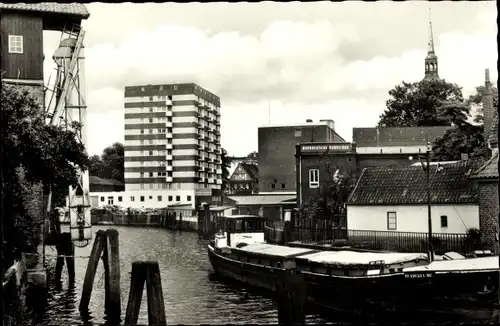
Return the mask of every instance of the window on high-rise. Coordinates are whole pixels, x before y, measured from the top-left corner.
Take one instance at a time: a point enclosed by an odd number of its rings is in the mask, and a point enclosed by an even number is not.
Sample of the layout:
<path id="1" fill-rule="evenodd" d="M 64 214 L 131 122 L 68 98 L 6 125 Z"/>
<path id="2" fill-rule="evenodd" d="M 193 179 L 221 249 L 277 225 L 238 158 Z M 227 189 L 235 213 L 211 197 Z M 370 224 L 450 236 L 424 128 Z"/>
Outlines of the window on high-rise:
<path id="1" fill-rule="evenodd" d="M 153 155 L 153 151 L 149 151 L 149 154 L 150 156 Z"/>
<path id="2" fill-rule="evenodd" d="M 152 134 L 153 133 L 153 129 L 149 129 L 149 134 Z"/>
<path id="3" fill-rule="evenodd" d="M 144 129 L 141 129 L 140 132 L 142 134 L 144 134 Z"/>
<path id="4" fill-rule="evenodd" d="M 153 177 L 153 172 L 149 172 L 149 177 Z"/>

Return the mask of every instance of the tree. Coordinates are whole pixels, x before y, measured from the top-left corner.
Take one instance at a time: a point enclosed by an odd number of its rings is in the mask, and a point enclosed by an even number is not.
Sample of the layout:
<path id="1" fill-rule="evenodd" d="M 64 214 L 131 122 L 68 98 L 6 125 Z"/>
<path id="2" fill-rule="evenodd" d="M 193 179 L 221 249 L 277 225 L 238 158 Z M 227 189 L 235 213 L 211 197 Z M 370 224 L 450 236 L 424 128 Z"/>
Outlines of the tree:
<path id="1" fill-rule="evenodd" d="M 232 163 L 231 157 L 229 157 L 227 152 L 226 150 L 222 148 L 221 154 L 222 168 L 222 187 L 221 187 L 223 191 L 227 189 L 230 175 L 229 170 L 231 166 L 231 161 Z"/>
<path id="2" fill-rule="evenodd" d="M 88 158 L 83 145 L 77 141 L 75 132 L 46 124 L 43 110 L 27 91 L 21 91 L 12 86 L 4 85 L 1 92 L 2 113 L 0 130 L 3 138 L 1 151 L 3 175 L 3 191 L 4 215 L 2 216 L 5 230 L 5 237 L 4 258 L 8 261 L 18 256 L 20 252 L 25 251 L 29 252 L 35 250 L 41 215 L 37 216 L 27 208 L 31 204 L 26 202 L 26 194 L 33 193 L 33 197 L 41 197 L 34 191 L 40 183 L 44 186 L 45 193 L 52 189 L 53 197 L 53 207 L 63 202 L 68 192 L 68 187 L 77 183 L 77 169 L 85 169 L 88 164 Z M 78 127 L 75 123 L 72 127 Z"/>
<path id="3" fill-rule="evenodd" d="M 90 156 L 90 160 L 89 175 L 95 176 L 106 179 L 111 179 L 119 181 L 124 182 L 124 145 L 116 141 L 114 144 L 105 148 L 101 156 L 97 155 Z"/>
<path id="4" fill-rule="evenodd" d="M 476 87 L 476 92 L 470 95 L 466 102 L 471 106 L 475 108 L 477 113 L 474 119 L 475 123 L 483 123 L 483 105 L 482 101 L 485 88 L 484 84 Z M 493 104 L 494 108 L 498 108 L 498 89 L 492 85 L 493 100 Z"/>
<path id="5" fill-rule="evenodd" d="M 461 87 L 455 84 L 447 82 L 443 80 L 422 80 L 422 81 L 411 83 L 403 82 L 389 91 L 390 98 L 386 103 L 386 109 L 380 117 L 378 125 L 381 127 L 407 127 L 430 126 L 448 126 L 452 124 L 448 115 L 440 114 L 439 110 L 444 103 L 463 103 L 463 97 Z M 467 105 L 461 108 L 461 114 L 468 116 L 469 112 Z"/>
<path id="6" fill-rule="evenodd" d="M 447 103 L 442 106 L 441 113 L 449 115 L 449 119 L 453 121 L 454 128 L 449 130 L 441 137 L 434 139 L 432 151 L 432 159 L 438 161 L 447 161 L 460 160 L 462 154 L 468 154 L 469 157 L 474 158 L 484 157 L 488 155 L 489 149 L 484 138 L 482 125 L 474 125 L 467 121 L 466 117 L 460 114 L 462 107 L 466 104 L 451 103 Z"/>

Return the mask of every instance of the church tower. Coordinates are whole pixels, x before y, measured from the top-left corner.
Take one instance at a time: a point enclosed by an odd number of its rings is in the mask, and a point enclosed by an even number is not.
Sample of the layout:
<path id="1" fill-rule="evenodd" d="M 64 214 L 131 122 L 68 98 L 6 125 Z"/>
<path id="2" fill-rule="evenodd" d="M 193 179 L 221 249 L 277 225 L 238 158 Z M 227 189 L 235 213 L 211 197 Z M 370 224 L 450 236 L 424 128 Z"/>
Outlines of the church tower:
<path id="1" fill-rule="evenodd" d="M 425 59 L 425 75 L 424 80 L 439 79 L 438 70 L 438 58 L 436 54 L 435 54 L 433 34 L 431 16 L 430 7 L 429 10 L 429 34 L 428 51 L 427 55 Z"/>

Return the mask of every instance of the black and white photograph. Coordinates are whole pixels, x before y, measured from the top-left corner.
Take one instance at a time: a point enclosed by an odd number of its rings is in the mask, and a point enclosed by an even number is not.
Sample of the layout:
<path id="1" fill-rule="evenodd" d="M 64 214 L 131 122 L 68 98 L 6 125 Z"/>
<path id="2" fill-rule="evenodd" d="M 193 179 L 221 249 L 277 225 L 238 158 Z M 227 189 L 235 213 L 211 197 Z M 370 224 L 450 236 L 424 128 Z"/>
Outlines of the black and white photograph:
<path id="1" fill-rule="evenodd" d="M 496 1 L 412 1 L 222 2 L 86 2 L 0 3 L 0 243 L 2 282 L 0 312 L 3 326 L 262 325 L 415 325 L 500 324 L 500 259 L 498 117 L 498 10 Z"/>

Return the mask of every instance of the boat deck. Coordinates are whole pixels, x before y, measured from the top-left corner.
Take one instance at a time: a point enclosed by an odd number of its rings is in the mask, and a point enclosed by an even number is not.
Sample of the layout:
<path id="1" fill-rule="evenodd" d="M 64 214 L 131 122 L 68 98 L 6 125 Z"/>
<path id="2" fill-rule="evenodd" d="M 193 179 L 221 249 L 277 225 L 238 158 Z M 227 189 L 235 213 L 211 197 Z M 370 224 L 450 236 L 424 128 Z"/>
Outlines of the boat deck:
<path id="1" fill-rule="evenodd" d="M 277 257 L 286 258 L 292 258 L 297 256 L 312 253 L 317 251 L 315 250 L 305 248 L 291 247 L 270 244 L 262 243 L 251 244 L 241 248 L 235 249 L 237 250 L 254 254 Z"/>
<path id="2" fill-rule="evenodd" d="M 393 264 L 406 262 L 420 259 L 427 260 L 427 254 L 415 253 L 380 253 L 364 252 L 342 251 L 324 251 L 303 255 L 297 258 L 319 263 L 337 265 L 367 265 L 375 261 L 382 261 L 386 264 Z"/>
<path id="3" fill-rule="evenodd" d="M 435 272 L 444 271 L 442 272 L 451 271 L 474 271 L 495 270 L 499 269 L 499 256 L 492 256 L 490 257 L 486 257 L 452 260 L 434 261 L 428 265 L 422 266 L 409 267 L 402 270 L 405 272 Z"/>

